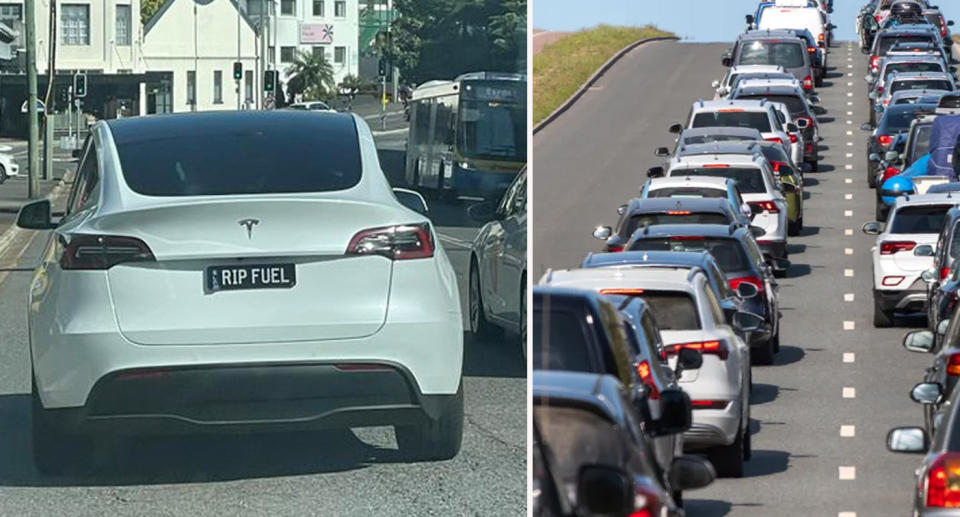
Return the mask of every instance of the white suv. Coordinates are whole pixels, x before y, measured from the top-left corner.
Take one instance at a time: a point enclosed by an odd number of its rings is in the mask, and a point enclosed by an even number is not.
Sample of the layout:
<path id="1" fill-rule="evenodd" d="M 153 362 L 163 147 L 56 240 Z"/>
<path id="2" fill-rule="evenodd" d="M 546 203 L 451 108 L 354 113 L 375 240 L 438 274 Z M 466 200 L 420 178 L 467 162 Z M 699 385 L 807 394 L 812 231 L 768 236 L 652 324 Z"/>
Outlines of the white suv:
<path id="1" fill-rule="evenodd" d="M 755 155 L 732 154 L 718 154 L 686 155 L 671 160 L 666 177 L 689 176 L 715 176 L 733 179 L 737 182 L 743 201 L 749 204 L 754 214 L 751 225 L 764 229 L 765 234 L 756 238 L 762 251 L 776 258 L 787 259 L 787 244 L 788 214 L 787 202 L 768 162 L 758 150 Z"/>
<path id="2" fill-rule="evenodd" d="M 867 234 L 877 235 L 876 243 L 872 250 L 873 266 L 874 326 L 879 328 L 894 325 L 894 312 L 919 312 L 924 311 L 927 299 L 926 284 L 922 277 L 923 272 L 932 267 L 934 250 L 944 217 L 948 210 L 960 202 L 960 197 L 949 194 L 931 194 L 925 195 L 899 197 L 891 210 L 885 223 L 874 221 L 863 224 L 862 231 Z"/>
<path id="3" fill-rule="evenodd" d="M 734 100 L 706 101 L 700 100 L 693 104 L 685 128 L 714 127 L 744 127 L 757 129 L 765 141 L 780 142 L 788 153 L 795 159 L 795 163 L 799 163 L 803 160 L 796 160 L 792 147 L 791 132 L 795 133 L 800 130 L 781 113 L 781 108 L 774 103 L 764 100 Z M 679 134 L 685 127 L 679 124 L 675 124 L 669 128 L 671 132 Z"/>
<path id="4" fill-rule="evenodd" d="M 780 65 L 742 65 L 730 67 L 722 80 L 714 80 L 711 85 L 716 91 L 714 100 L 719 100 L 729 94 L 737 85 L 744 75 L 755 76 L 770 74 L 784 74 L 784 77 L 794 77 Z"/>

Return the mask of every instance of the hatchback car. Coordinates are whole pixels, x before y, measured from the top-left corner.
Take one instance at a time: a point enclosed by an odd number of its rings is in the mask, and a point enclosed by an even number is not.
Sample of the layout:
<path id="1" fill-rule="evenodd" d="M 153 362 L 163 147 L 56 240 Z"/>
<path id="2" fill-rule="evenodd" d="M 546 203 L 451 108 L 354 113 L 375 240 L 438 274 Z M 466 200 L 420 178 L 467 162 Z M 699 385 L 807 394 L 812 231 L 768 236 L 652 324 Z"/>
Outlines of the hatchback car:
<path id="1" fill-rule="evenodd" d="M 90 443 L 113 433 L 156 433 L 192 431 L 262 431 L 393 424 L 400 450 L 422 459 L 448 459 L 459 452 L 463 427 L 462 322 L 456 275 L 429 219 L 399 203 L 380 168 L 371 132 L 362 118 L 349 114 L 284 110 L 198 113 L 125 118 L 96 123 L 86 141 L 63 219 L 52 221 L 48 199 L 24 205 L 17 221 L 22 228 L 53 230 L 34 276 L 26 306 L 32 364 L 33 454 L 39 471 L 53 472 L 91 450 Z"/>

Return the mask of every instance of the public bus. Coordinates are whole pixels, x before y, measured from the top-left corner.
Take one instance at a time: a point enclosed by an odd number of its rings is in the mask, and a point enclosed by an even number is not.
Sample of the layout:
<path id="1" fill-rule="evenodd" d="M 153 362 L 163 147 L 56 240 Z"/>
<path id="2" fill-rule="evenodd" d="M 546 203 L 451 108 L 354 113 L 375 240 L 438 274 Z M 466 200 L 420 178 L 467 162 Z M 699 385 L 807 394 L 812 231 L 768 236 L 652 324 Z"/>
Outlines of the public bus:
<path id="1" fill-rule="evenodd" d="M 410 119 L 405 168 L 405 179 L 408 185 L 420 191 L 432 191 L 439 195 L 449 191 L 452 195 L 497 199 L 506 189 L 526 162 L 526 76 L 522 74 L 478 72 L 462 75 L 451 81 L 432 81 L 422 84 L 413 91 L 410 102 Z"/>

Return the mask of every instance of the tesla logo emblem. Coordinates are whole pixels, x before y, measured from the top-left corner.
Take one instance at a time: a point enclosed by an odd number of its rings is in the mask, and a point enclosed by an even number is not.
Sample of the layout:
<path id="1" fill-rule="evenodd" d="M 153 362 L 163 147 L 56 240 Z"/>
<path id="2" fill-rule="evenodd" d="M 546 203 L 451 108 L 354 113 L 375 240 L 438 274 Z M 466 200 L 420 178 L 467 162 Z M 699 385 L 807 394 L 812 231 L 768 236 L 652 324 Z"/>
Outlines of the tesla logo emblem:
<path id="1" fill-rule="evenodd" d="M 248 239 L 252 239 L 252 233 L 253 227 L 259 224 L 261 220 L 255 219 L 243 219 L 238 222 L 238 224 L 246 228 L 248 236 Z"/>

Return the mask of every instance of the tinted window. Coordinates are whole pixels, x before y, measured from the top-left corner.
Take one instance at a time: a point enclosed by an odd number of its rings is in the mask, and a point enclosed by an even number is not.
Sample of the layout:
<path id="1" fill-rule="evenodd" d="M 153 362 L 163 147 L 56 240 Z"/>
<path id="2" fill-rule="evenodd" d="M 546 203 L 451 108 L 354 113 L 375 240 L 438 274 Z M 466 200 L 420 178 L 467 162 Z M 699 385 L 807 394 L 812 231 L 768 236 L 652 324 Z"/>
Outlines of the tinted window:
<path id="1" fill-rule="evenodd" d="M 711 253 L 724 272 L 749 270 L 749 261 L 740 243 L 734 239 L 709 237 L 670 237 L 668 238 L 661 238 L 639 239 L 632 244 L 629 251 L 675 251 L 679 252 L 686 251 L 696 252 L 707 251 Z"/>
<path id="2" fill-rule="evenodd" d="M 951 259 L 955 259 L 960 258 L 960 224 L 955 224 L 952 230 L 949 249 L 949 255 Z"/>
<path id="3" fill-rule="evenodd" d="M 683 198 L 725 198 L 728 193 L 724 190 L 713 189 L 707 188 L 675 187 L 673 188 L 664 188 L 648 191 L 648 197 L 655 198 L 668 198 L 672 197 Z"/>
<path id="4" fill-rule="evenodd" d="M 921 125 L 918 129 L 915 135 L 913 157 L 914 160 L 919 157 L 928 153 L 930 142 L 930 134 L 932 129 L 932 125 Z"/>
<path id="5" fill-rule="evenodd" d="M 311 192 L 344 190 L 357 184 L 361 176 L 361 163 L 358 139 L 353 119 L 343 115 L 323 115 L 294 111 L 282 111 L 269 114 L 251 112 L 226 115 L 208 113 L 122 119 L 111 125 L 123 175 L 129 187 L 140 194 L 152 196 L 184 196 Z"/>
<path id="6" fill-rule="evenodd" d="M 647 303 L 651 309 L 658 325 L 661 330 L 701 330 L 701 325 L 694 300 L 688 293 L 671 291 L 651 291 L 647 290 L 641 296 Z"/>
<path id="7" fill-rule="evenodd" d="M 803 55 L 806 49 L 800 44 L 792 42 L 758 41 L 751 41 L 743 44 L 738 65 L 780 65 L 787 69 L 804 67 Z"/>
<path id="8" fill-rule="evenodd" d="M 899 105 L 888 107 L 883 114 L 877 130 L 877 134 L 890 134 L 907 130 L 914 119 L 917 110 L 931 108 L 931 105 L 912 104 L 910 105 Z"/>
<path id="9" fill-rule="evenodd" d="M 721 167 L 714 168 L 696 168 L 677 170 L 671 171 L 671 177 L 688 175 L 691 176 L 712 176 L 728 178 L 735 180 L 741 193 L 762 193 L 766 192 L 766 187 L 764 183 L 761 169 L 753 168 Z"/>
<path id="10" fill-rule="evenodd" d="M 790 95 L 775 95 L 751 94 L 749 95 L 738 95 L 736 99 L 751 100 L 766 99 L 771 102 L 784 103 L 792 116 L 799 115 L 807 115 L 806 102 L 799 97 Z"/>
<path id="11" fill-rule="evenodd" d="M 737 141 L 750 140 L 738 135 L 704 135 L 700 136 L 691 136 L 683 138 L 682 145 L 691 145 L 709 143 L 728 141 Z"/>
<path id="12" fill-rule="evenodd" d="M 717 112 L 702 112 L 695 115 L 691 127 L 695 128 L 708 127 L 730 127 L 751 128 L 756 129 L 762 133 L 771 131 L 768 115 L 765 111 L 756 112 L 738 111 L 719 111 Z"/>
<path id="13" fill-rule="evenodd" d="M 891 94 L 904 90 L 921 90 L 925 89 L 932 90 L 941 90 L 952 91 L 952 82 L 945 80 L 926 79 L 928 80 L 924 80 L 894 81 L 890 88 Z"/>
<path id="14" fill-rule="evenodd" d="M 589 348 L 591 341 L 586 324 L 574 311 L 555 311 L 545 314 L 539 310 L 533 310 L 533 369 L 540 369 L 589 372 L 593 371 Z"/>
<path id="15" fill-rule="evenodd" d="M 885 77 L 893 73 L 902 72 L 940 72 L 944 71 L 941 65 L 937 63 L 927 62 L 899 62 L 897 63 L 892 63 L 886 67 Z"/>
<path id="16" fill-rule="evenodd" d="M 933 38 L 929 35 L 918 34 L 914 35 L 910 35 L 880 36 L 878 43 L 878 54 L 882 56 L 888 52 L 892 46 L 901 41 L 910 43 L 921 42 L 932 42 Z"/>
<path id="17" fill-rule="evenodd" d="M 669 214 L 665 213 L 653 213 L 637 215 L 630 218 L 627 225 L 627 236 L 632 235 L 633 231 L 640 227 L 645 223 L 650 225 L 677 224 L 728 224 L 731 222 L 726 215 L 719 213 L 714 213 L 692 212 L 688 213 Z"/>
<path id="18" fill-rule="evenodd" d="M 944 219 L 947 212 L 952 205 L 932 205 L 928 206 L 910 206 L 902 208 L 895 213 L 890 231 L 890 233 L 896 234 L 913 233 L 939 233 Z"/>

